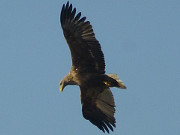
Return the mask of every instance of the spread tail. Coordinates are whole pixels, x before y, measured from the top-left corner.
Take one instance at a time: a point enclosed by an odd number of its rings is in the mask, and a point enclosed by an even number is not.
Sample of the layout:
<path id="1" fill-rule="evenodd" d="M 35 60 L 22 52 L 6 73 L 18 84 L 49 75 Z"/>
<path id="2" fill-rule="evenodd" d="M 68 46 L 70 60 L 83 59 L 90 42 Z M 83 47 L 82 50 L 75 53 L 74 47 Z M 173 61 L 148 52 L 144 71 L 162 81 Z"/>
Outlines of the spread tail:
<path id="1" fill-rule="evenodd" d="M 112 78 L 118 82 L 118 87 L 122 89 L 126 89 L 126 87 L 123 83 L 119 78 L 117 75 L 118 74 L 108 74 L 106 75 Z"/>

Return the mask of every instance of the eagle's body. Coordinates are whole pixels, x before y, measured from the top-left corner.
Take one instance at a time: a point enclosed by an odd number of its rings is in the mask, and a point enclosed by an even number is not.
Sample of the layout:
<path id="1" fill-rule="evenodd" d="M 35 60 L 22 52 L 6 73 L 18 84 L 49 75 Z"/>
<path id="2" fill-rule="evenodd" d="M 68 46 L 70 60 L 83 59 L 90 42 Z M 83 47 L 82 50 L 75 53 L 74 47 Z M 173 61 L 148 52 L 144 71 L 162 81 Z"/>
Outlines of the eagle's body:
<path id="1" fill-rule="evenodd" d="M 109 134 L 109 127 L 113 132 L 113 127 L 115 127 L 115 120 L 114 116 L 115 110 L 115 105 L 114 101 L 113 96 L 109 88 L 110 87 L 116 87 L 124 89 L 126 88 L 122 81 L 118 78 L 116 74 L 105 74 L 105 65 L 104 56 L 99 43 L 96 39 L 91 25 L 89 21 L 85 21 L 86 19 L 85 17 L 81 18 L 81 12 L 76 15 L 76 8 L 72 9 L 72 5 L 68 2 L 65 6 L 64 4 L 61 11 L 61 16 L 60 20 L 63 31 L 65 37 L 71 52 L 72 64 L 70 72 L 61 80 L 60 85 L 60 91 L 62 91 L 66 85 L 79 85 L 81 92 L 81 99 L 83 116 L 88 120 L 95 125 L 104 132 L 107 131 Z"/>

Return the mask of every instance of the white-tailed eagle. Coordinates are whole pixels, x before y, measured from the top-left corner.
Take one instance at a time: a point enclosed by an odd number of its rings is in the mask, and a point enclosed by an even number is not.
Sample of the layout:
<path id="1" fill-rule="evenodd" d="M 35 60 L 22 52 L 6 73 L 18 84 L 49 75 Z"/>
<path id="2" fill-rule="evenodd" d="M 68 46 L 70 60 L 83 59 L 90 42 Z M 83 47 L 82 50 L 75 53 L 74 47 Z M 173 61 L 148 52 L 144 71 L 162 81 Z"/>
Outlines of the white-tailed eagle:
<path id="1" fill-rule="evenodd" d="M 60 85 L 60 91 L 63 91 L 66 85 L 77 85 L 80 87 L 81 95 L 82 113 L 85 119 L 89 120 L 93 124 L 97 126 L 98 128 L 104 132 L 107 131 L 109 134 L 109 129 L 113 131 L 113 127 L 115 127 L 115 120 L 114 116 L 115 110 L 115 105 L 113 96 L 111 90 L 110 92 L 110 87 L 116 87 L 120 88 L 125 89 L 126 87 L 118 77 L 116 74 L 105 74 L 105 62 L 103 53 L 100 45 L 98 41 L 95 37 L 92 27 L 89 21 L 86 21 L 86 17 L 81 17 L 81 11 L 76 15 L 76 8 L 72 8 L 72 4 L 66 3 L 68 4 L 64 4 L 61 11 L 60 20 L 64 35 L 70 50 L 71 51 L 72 65 L 70 72 L 61 80 Z"/>

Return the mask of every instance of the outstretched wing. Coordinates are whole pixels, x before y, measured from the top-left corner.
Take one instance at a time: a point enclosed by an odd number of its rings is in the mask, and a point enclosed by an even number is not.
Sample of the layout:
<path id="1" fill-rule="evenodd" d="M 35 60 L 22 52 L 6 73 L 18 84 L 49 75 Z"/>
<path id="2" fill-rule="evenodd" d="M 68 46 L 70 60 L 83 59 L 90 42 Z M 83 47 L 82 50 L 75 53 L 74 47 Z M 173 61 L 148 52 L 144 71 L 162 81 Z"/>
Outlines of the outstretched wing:
<path id="1" fill-rule="evenodd" d="M 62 7 L 60 20 L 63 31 L 65 37 L 71 52 L 72 64 L 79 72 L 83 72 L 88 73 L 86 72 L 93 73 L 105 73 L 105 65 L 104 56 L 100 46 L 99 42 L 96 40 L 95 35 L 89 21 L 85 21 L 86 17 L 79 18 L 81 17 L 81 12 L 79 12 L 76 16 L 76 8 L 72 9 L 72 4 L 70 4 L 70 6 L 68 1 L 67 4 Z"/>
<path id="2" fill-rule="evenodd" d="M 109 88 L 103 88 L 105 89 L 98 87 L 100 88 L 89 88 L 87 89 L 81 88 L 81 96 L 82 110 L 84 118 L 88 120 L 93 124 L 97 126 L 98 128 L 104 132 L 107 131 L 109 134 L 109 128 L 112 132 L 113 131 L 113 127 L 115 127 L 115 120 L 114 116 L 115 110 L 115 105 L 113 96 Z"/>

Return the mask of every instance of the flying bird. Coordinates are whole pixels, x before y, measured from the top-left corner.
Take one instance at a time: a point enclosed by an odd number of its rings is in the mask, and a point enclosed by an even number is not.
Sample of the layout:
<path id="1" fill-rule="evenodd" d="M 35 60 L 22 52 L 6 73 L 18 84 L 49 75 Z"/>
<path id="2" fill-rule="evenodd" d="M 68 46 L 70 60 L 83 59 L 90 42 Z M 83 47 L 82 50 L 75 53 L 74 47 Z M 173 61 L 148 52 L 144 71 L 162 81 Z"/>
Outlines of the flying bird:
<path id="1" fill-rule="evenodd" d="M 115 123 L 116 123 L 114 115 L 115 111 L 115 105 L 113 96 L 111 90 L 110 92 L 110 87 L 117 87 L 122 89 L 126 89 L 126 87 L 116 74 L 105 74 L 105 62 L 103 53 L 100 45 L 98 41 L 95 37 L 95 35 L 93 31 L 92 26 L 89 21 L 86 21 L 86 17 L 81 17 L 81 12 L 76 13 L 76 8 L 73 8 L 72 5 L 68 1 L 66 5 L 64 4 L 61 11 L 60 20 L 63 31 L 64 36 L 70 49 L 72 61 L 72 66 L 70 71 L 60 82 L 60 91 L 62 92 L 66 85 L 78 85 L 80 88 L 81 95 L 82 113 L 84 118 L 88 120 L 93 124 L 97 126 L 98 128 L 104 132 L 107 131 L 109 134 L 109 128 L 112 132 L 114 127 L 116 127 Z"/>

